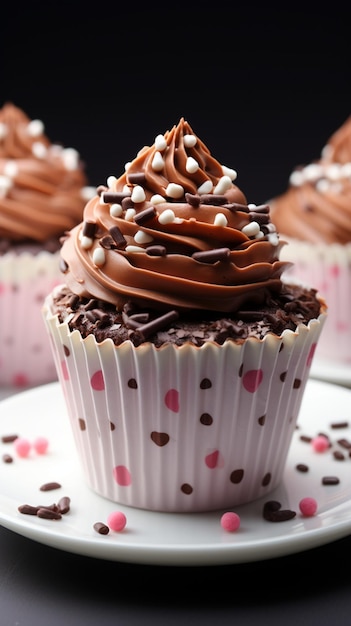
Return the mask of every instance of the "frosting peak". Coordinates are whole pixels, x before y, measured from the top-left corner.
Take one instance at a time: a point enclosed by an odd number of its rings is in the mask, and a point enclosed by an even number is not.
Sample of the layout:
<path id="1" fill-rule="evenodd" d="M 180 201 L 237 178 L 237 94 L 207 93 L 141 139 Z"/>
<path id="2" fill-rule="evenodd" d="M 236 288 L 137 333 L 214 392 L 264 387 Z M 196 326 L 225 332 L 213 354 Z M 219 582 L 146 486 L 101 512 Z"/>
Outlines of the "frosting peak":
<path id="1" fill-rule="evenodd" d="M 97 188 L 97 195 L 88 202 L 85 208 L 83 222 L 68 233 L 62 247 L 62 267 L 68 287 L 77 295 L 102 299 L 116 305 L 120 310 L 127 301 L 155 309 L 193 310 L 198 309 L 222 312 L 234 311 L 244 306 L 265 302 L 271 293 L 281 289 L 280 275 L 289 264 L 279 261 L 279 253 L 282 245 L 271 222 L 267 205 L 258 206 L 247 203 L 246 197 L 233 181 L 237 178 L 236 170 L 220 165 L 183 117 L 177 125 L 163 135 L 157 135 L 153 145 L 142 148 L 134 160 L 127 164 L 121 177 L 109 176 L 106 184 Z"/>
<path id="2" fill-rule="evenodd" d="M 84 206 L 91 194 L 78 152 L 72 148 L 66 148 L 51 143 L 44 131 L 44 124 L 39 120 L 30 120 L 22 110 L 10 103 L 6 103 L 0 111 L 0 237 L 15 242 L 27 240 L 42 242 L 60 235 L 81 221 Z"/>

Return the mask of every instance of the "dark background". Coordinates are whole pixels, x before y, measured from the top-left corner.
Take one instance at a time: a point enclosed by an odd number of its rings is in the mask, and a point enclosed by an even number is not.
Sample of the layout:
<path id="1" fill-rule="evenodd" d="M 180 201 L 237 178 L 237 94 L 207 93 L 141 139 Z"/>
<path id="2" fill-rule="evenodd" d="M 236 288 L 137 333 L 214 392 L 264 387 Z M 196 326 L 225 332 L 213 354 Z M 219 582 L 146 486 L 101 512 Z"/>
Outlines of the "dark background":
<path id="1" fill-rule="evenodd" d="M 220 162 L 238 171 L 237 183 L 245 193 L 249 202 L 263 202 L 284 189 L 293 166 L 318 158 L 327 139 L 351 114 L 351 77 L 350 28 L 347 13 L 332 3 L 324 13 L 321 4 L 305 3 L 266 3 L 209 2 L 142 3 L 97 1 L 92 4 L 62 1 L 6 3 L 0 22 L 0 106 L 10 100 L 25 111 L 29 117 L 41 119 L 51 140 L 77 149 L 82 157 L 91 185 L 105 183 L 108 175 L 121 175 L 125 165 L 143 145 L 153 143 L 155 136 L 171 128 L 183 116 Z"/>

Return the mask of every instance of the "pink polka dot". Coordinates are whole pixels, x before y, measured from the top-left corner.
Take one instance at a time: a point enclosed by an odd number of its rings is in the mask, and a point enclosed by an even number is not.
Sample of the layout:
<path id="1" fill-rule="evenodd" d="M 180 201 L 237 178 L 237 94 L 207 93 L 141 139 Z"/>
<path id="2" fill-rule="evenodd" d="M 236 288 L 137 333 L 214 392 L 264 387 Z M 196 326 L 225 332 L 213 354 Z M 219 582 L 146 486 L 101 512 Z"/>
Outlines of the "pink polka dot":
<path id="1" fill-rule="evenodd" d="M 113 470 L 113 475 L 116 482 L 118 484 L 121 486 L 129 486 L 131 483 L 131 476 L 129 470 L 125 467 L 127 466 L 119 465 L 121 466 L 116 466 Z"/>
<path id="2" fill-rule="evenodd" d="M 327 437 L 323 435 L 319 435 L 312 439 L 312 446 L 314 450 L 315 451 L 319 453 L 325 452 L 329 447 L 329 441 Z"/>
<path id="3" fill-rule="evenodd" d="M 335 265 L 330 267 L 330 275 L 334 278 L 339 276 L 340 272 L 340 267 L 337 265 Z"/>
<path id="4" fill-rule="evenodd" d="M 205 457 L 205 463 L 210 469 L 214 469 L 218 465 L 220 453 L 217 449 L 209 454 Z"/>
<path id="5" fill-rule="evenodd" d="M 179 392 L 175 389 L 169 389 L 166 394 L 165 397 L 165 403 L 168 409 L 169 409 L 175 412 L 179 412 Z"/>
<path id="6" fill-rule="evenodd" d="M 13 385 L 16 387 L 20 388 L 25 387 L 29 385 L 29 381 L 28 377 L 24 374 L 20 372 L 19 372 L 15 374 L 13 378 Z"/>
<path id="7" fill-rule="evenodd" d="M 4 284 L 0 282 L 0 295 L 2 295 L 5 291 L 5 286 Z"/>
<path id="8" fill-rule="evenodd" d="M 69 375 L 66 363 L 67 362 L 63 361 L 61 363 L 61 368 L 63 379 L 67 381 L 68 379 L 69 381 Z"/>
<path id="9" fill-rule="evenodd" d="M 97 391 L 101 391 L 105 389 L 105 385 L 102 371 L 98 369 L 93 375 L 90 382 L 93 389 Z"/>
<path id="10" fill-rule="evenodd" d="M 306 365 L 308 366 L 306 367 L 310 367 L 312 363 L 315 352 L 317 345 L 316 343 L 313 343 L 311 346 L 307 359 Z"/>
<path id="11" fill-rule="evenodd" d="M 263 379 L 263 372 L 261 368 L 257 370 L 250 370 L 245 373 L 243 377 L 243 385 L 246 390 L 252 393 L 256 391 L 261 383 Z"/>
<path id="12" fill-rule="evenodd" d="M 227 512 L 222 515 L 221 520 L 221 526 L 225 531 L 230 532 L 234 532 L 239 529 L 240 525 L 240 519 L 239 515 L 233 512 Z"/>

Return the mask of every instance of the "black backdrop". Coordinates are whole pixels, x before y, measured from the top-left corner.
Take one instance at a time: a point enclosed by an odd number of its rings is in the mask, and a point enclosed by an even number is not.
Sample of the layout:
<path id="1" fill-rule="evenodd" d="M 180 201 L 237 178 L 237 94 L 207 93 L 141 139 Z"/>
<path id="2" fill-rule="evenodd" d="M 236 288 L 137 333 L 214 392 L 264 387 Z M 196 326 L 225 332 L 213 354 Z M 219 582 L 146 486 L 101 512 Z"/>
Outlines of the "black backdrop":
<path id="1" fill-rule="evenodd" d="M 33 118 L 41 119 L 51 140 L 75 147 L 83 158 L 91 184 L 105 183 L 108 174 L 121 175 L 126 161 L 130 160 L 143 145 L 152 143 L 156 135 L 170 129 L 183 115 L 218 160 L 239 172 L 237 182 L 251 202 L 262 203 L 285 188 L 291 169 L 296 165 L 317 158 L 326 140 L 351 114 L 351 74 L 350 31 L 347 13 L 333 12 L 333 4 L 325 14 L 317 3 L 281 3 L 272 8 L 266 3 L 211 2 L 206 4 L 194 2 L 125 4 L 100 0 L 88 4 L 71 1 L 34 1 L 22 4 L 14 3 L 2 8 L 0 24 L 0 105 L 10 100 Z"/>

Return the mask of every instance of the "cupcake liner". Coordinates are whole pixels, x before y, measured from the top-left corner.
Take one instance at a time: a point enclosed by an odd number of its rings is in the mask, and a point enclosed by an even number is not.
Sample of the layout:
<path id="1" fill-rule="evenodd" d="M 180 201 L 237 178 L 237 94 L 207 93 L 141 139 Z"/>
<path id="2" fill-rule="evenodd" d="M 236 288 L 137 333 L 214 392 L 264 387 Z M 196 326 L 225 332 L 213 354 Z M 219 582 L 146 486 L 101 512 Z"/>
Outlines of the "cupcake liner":
<path id="1" fill-rule="evenodd" d="M 43 321 L 41 312 L 45 296 L 62 278 L 59 268 L 59 255 L 43 251 L 36 255 L 25 253 L 17 255 L 10 252 L 0 257 L 0 385 L 4 387 L 24 388 L 58 380 L 51 348 Z"/>
<path id="2" fill-rule="evenodd" d="M 52 294 L 46 298 L 43 315 L 52 344 L 55 361 L 85 482 L 97 493 L 117 503 L 150 510 L 177 512 L 209 511 L 235 506 L 266 495 L 280 483 L 316 345 L 325 318 L 324 314 L 294 332 L 285 331 L 280 338 L 269 334 L 264 340 L 249 339 L 241 345 L 228 341 L 222 346 L 209 342 L 199 348 L 188 344 L 178 347 L 170 344 L 158 349 L 148 342 L 136 347 L 129 340 L 116 347 L 110 339 L 98 344 L 92 335 L 83 340 L 77 330 L 71 332 L 67 323 L 59 323 L 57 315 L 52 314 Z"/>
<path id="3" fill-rule="evenodd" d="M 347 365 L 351 365 L 351 244 L 344 245 L 336 244 L 313 244 L 291 240 L 286 240 L 290 243 L 282 249 L 281 260 L 291 260 L 295 265 L 286 272 L 286 281 L 293 280 L 314 287 L 321 294 L 328 306 L 328 316 L 317 349 L 317 356 L 324 360 L 336 362 Z"/>

